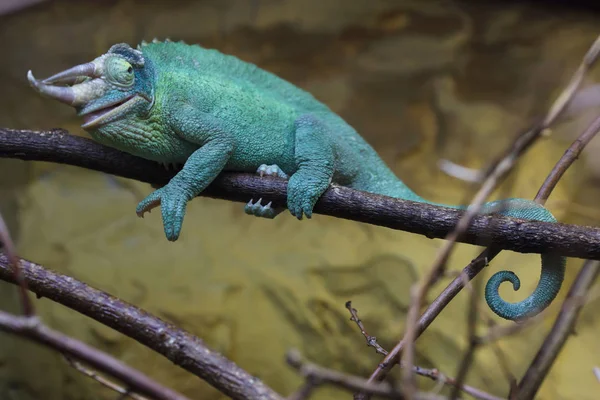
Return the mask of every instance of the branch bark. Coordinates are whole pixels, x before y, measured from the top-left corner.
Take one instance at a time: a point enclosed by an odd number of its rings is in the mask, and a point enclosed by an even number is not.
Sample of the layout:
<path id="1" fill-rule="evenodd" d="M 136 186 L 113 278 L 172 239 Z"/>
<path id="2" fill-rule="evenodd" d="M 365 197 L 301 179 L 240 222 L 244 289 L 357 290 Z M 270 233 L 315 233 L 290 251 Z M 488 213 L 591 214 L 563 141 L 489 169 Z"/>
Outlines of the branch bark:
<path id="1" fill-rule="evenodd" d="M 281 400 L 280 396 L 261 381 L 218 353 L 211 350 L 198 338 L 140 309 L 106 293 L 91 287 L 71 277 L 59 274 L 46 269 L 41 266 L 21 259 L 22 272 L 30 290 L 41 297 L 45 297 L 81 313 L 137 341 L 164 356 L 175 364 L 201 378 L 220 391 L 234 399 Z M 12 283 L 16 283 L 7 257 L 0 253 L 0 279 Z"/>
<path id="2" fill-rule="evenodd" d="M 107 147 L 85 138 L 74 136 L 63 130 L 33 131 L 0 128 L 0 157 L 60 163 L 85 168 L 156 185 L 165 185 L 177 171 L 168 171 L 159 164 Z M 492 244 L 498 248 L 524 253 L 553 253 L 576 258 L 600 260 L 600 228 L 563 224 L 528 221 L 498 216 L 477 216 L 459 239 L 460 242 L 485 246 Z M 445 238 L 455 227 L 463 212 L 446 208 L 376 195 L 339 186 L 333 186 L 320 198 L 315 207 L 315 213 L 362 222 L 423 235 L 429 238 Z M 273 206 L 285 206 L 287 185 L 283 179 L 239 173 L 223 173 L 200 195 L 245 203 L 252 198 L 273 201 Z"/>

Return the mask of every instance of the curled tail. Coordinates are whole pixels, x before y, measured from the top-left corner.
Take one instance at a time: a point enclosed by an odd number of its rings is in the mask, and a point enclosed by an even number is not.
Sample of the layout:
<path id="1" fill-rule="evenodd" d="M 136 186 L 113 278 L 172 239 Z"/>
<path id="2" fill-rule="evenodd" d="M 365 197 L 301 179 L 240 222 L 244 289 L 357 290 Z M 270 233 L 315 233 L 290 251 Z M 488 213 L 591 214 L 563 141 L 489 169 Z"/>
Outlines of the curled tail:
<path id="1" fill-rule="evenodd" d="M 533 293 L 525 299 L 516 303 L 510 303 L 502 299 L 499 294 L 499 286 L 504 282 L 511 282 L 515 291 L 520 289 L 520 280 L 512 271 L 501 271 L 496 273 L 488 280 L 485 290 L 485 298 L 488 305 L 492 311 L 501 317 L 510 320 L 519 320 L 537 314 L 546 308 L 554 299 L 557 295 L 561 287 L 564 276 L 566 260 L 561 256 L 547 255 L 541 254 L 542 266 L 540 279 Z"/>
<path id="2" fill-rule="evenodd" d="M 502 299 L 499 293 L 499 287 L 504 282 L 512 282 L 514 290 L 520 289 L 520 281 L 514 272 L 502 271 L 493 275 L 486 284 L 485 297 L 487 303 L 494 313 L 503 318 L 510 320 L 519 320 L 537 314 L 546 308 L 556 297 L 562 285 L 564 277 L 566 261 L 565 257 L 546 254 L 542 254 L 541 276 L 537 286 L 532 294 L 522 301 L 515 303 L 510 303 Z M 411 190 L 391 172 L 382 165 L 376 174 L 371 174 L 370 179 L 366 179 L 357 186 L 358 189 L 393 197 L 456 209 L 463 209 L 467 207 L 449 205 L 430 202 L 419 196 Z M 556 222 L 554 216 L 543 206 L 530 200 L 512 198 L 485 203 L 480 212 L 486 214 L 497 214 L 515 218 L 545 222 Z"/>
<path id="3" fill-rule="evenodd" d="M 502 299 L 499 293 L 499 286 L 506 281 L 512 283 L 514 291 L 519 290 L 520 286 L 520 281 L 516 274 L 510 271 L 501 271 L 496 273 L 488 280 L 485 290 L 485 299 L 492 311 L 502 318 L 510 320 L 520 320 L 537 314 L 545 309 L 556 297 L 561 287 L 564 277 L 566 261 L 565 257 L 555 255 L 541 254 L 541 272 L 540 279 L 533 293 L 521 302 L 510 303 Z M 502 206 L 501 202 L 504 202 L 503 209 L 499 214 L 511 217 L 546 222 L 557 222 L 551 213 L 542 206 L 532 201 L 521 199 L 508 199 L 485 204 L 483 212 Z"/>

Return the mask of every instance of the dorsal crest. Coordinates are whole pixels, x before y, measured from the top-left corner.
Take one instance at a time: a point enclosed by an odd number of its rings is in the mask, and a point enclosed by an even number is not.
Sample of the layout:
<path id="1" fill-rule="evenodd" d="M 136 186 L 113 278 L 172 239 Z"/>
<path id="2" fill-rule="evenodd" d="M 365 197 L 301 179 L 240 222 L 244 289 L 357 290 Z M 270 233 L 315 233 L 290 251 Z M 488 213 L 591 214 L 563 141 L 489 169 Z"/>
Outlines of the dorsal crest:
<path id="1" fill-rule="evenodd" d="M 140 50 L 134 49 L 127 44 L 123 43 L 113 45 L 109 50 L 107 54 L 117 54 L 123 57 L 130 63 L 133 65 L 141 67 L 144 65 L 144 58 L 142 53 Z"/>

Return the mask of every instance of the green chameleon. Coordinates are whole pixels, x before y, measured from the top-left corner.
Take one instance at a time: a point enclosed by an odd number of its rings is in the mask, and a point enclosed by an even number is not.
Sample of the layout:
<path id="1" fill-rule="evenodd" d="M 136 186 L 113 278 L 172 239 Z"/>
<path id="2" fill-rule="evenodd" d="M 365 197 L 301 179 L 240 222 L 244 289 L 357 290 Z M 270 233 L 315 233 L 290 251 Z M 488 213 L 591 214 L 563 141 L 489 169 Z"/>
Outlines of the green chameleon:
<path id="1" fill-rule="evenodd" d="M 143 43 L 135 49 L 126 44 L 116 44 L 105 54 L 88 63 L 76 66 L 44 80 L 37 80 L 28 72 L 29 82 L 38 92 L 74 107 L 84 123 L 82 127 L 98 142 L 138 156 L 164 164 L 183 164 L 183 168 L 168 184 L 152 193 L 137 205 L 138 217 L 160 204 L 167 240 L 176 241 L 181 230 L 187 203 L 205 189 L 221 171 L 242 171 L 287 178 L 287 208 L 297 219 L 310 218 L 316 202 L 332 183 L 386 196 L 431 204 L 410 190 L 386 165 L 370 145 L 341 118 L 307 92 L 272 74 L 240 59 L 195 45 L 155 40 L 151 43 Z M 534 292 L 526 299 L 517 303 L 508 303 L 499 296 L 498 287 L 505 281 L 511 282 L 515 291 L 520 287 L 520 279 L 511 271 L 501 271 L 492 276 L 486 285 L 485 296 L 489 307 L 502 318 L 513 320 L 521 319 L 540 312 L 550 304 L 560 289 L 564 277 L 565 257 L 543 254 L 540 280 Z M 555 217 L 542 206 L 525 199 L 508 199 L 484 204 L 483 213 L 499 212 L 505 216 L 556 223 Z M 251 200 L 244 208 L 247 214 L 274 219 L 283 209 Z M 463 206 L 437 205 L 464 210 Z"/>

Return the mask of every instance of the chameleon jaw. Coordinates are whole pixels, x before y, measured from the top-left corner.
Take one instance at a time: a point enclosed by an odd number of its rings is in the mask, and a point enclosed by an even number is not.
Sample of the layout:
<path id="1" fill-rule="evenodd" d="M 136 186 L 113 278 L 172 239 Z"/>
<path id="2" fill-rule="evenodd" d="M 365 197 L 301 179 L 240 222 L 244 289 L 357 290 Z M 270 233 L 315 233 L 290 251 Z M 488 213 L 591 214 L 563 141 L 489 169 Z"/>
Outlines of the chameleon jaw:
<path id="1" fill-rule="evenodd" d="M 98 128 L 98 127 L 115 120 L 127 114 L 129 110 L 133 109 L 142 103 L 148 101 L 139 95 L 132 95 L 113 103 L 105 105 L 101 109 L 90 110 L 78 116 L 83 117 L 84 123 L 81 127 L 86 130 Z"/>

